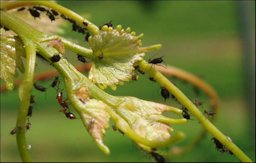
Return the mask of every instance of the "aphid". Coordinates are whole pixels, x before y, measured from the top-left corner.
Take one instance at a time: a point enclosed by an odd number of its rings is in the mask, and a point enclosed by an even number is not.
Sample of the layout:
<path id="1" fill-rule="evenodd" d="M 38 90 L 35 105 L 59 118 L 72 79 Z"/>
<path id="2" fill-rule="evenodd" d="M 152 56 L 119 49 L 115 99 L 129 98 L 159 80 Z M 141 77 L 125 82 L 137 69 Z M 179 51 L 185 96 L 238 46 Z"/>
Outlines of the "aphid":
<path id="1" fill-rule="evenodd" d="M 190 120 L 189 119 L 191 118 L 189 113 L 186 107 L 183 106 L 182 109 L 183 110 L 182 113 L 183 118 Z"/>
<path id="2" fill-rule="evenodd" d="M 119 131 L 123 136 L 124 134 L 124 132 L 119 129 L 114 125 L 113 124 L 112 129 L 115 131 Z"/>
<path id="3" fill-rule="evenodd" d="M 158 153 L 154 151 L 151 151 L 150 154 L 155 160 L 156 162 L 161 163 L 165 162 L 165 158 L 161 155 Z"/>
<path id="4" fill-rule="evenodd" d="M 12 130 L 11 130 L 10 134 L 13 135 L 17 133 L 17 128 L 16 127 Z"/>
<path id="5" fill-rule="evenodd" d="M 77 31 L 80 33 L 85 34 L 85 29 L 79 26 L 77 26 Z"/>
<path id="6" fill-rule="evenodd" d="M 99 56 L 98 54 L 98 59 L 100 60 L 104 58 L 103 54 L 102 52 Z"/>
<path id="7" fill-rule="evenodd" d="M 6 27 L 3 27 L 5 31 L 9 31 L 10 29 Z"/>
<path id="8" fill-rule="evenodd" d="M 78 27 L 76 23 L 73 23 L 72 25 L 72 29 L 73 31 L 77 31 L 78 29 Z"/>
<path id="9" fill-rule="evenodd" d="M 30 8 L 28 9 L 31 15 L 36 18 L 36 17 L 40 17 L 40 13 L 36 10 L 32 8 Z"/>
<path id="10" fill-rule="evenodd" d="M 90 36 L 90 33 L 88 31 L 85 36 L 85 41 L 89 42 L 88 41 Z"/>
<path id="11" fill-rule="evenodd" d="M 48 10 L 46 14 L 50 20 L 53 21 L 55 20 L 55 16 L 49 11 Z"/>
<path id="12" fill-rule="evenodd" d="M 31 95 L 30 98 L 30 104 L 31 104 L 35 103 L 35 99 L 34 95 Z"/>
<path id="13" fill-rule="evenodd" d="M 152 77 L 151 77 L 148 79 L 154 82 L 157 81 Z"/>
<path id="14" fill-rule="evenodd" d="M 39 85 L 35 83 L 33 85 L 35 89 L 36 89 L 40 91 L 45 92 L 46 90 L 47 89 L 43 86 Z"/>
<path id="15" fill-rule="evenodd" d="M 76 117 L 73 113 L 69 112 L 66 112 L 65 115 L 67 118 L 72 119 L 76 119 Z"/>
<path id="16" fill-rule="evenodd" d="M 51 12 L 54 16 L 58 16 L 60 14 L 58 12 L 52 9 L 51 8 Z"/>
<path id="17" fill-rule="evenodd" d="M 59 81 L 59 77 L 57 76 L 56 76 L 51 84 L 51 88 L 52 86 L 53 88 L 57 85 Z"/>
<path id="18" fill-rule="evenodd" d="M 86 26 L 88 26 L 88 23 L 84 21 L 83 22 L 82 24 Z"/>
<path id="19" fill-rule="evenodd" d="M 85 63 L 87 62 L 84 56 L 83 56 L 79 54 L 77 54 L 77 59 L 82 62 Z"/>
<path id="20" fill-rule="evenodd" d="M 161 94 L 162 96 L 166 101 L 167 97 L 168 99 L 170 95 L 168 90 L 166 88 L 162 87 L 161 88 Z"/>
<path id="21" fill-rule="evenodd" d="M 31 105 L 30 104 L 27 114 L 28 117 L 32 117 L 33 106 Z"/>
<path id="22" fill-rule="evenodd" d="M 33 8 L 40 11 L 45 11 L 47 10 L 43 7 L 39 6 L 34 6 Z"/>
<path id="23" fill-rule="evenodd" d="M 139 66 L 136 66 L 134 67 L 139 73 L 144 74 L 145 74 L 145 72 L 141 70 L 140 70 Z"/>
<path id="24" fill-rule="evenodd" d="M 112 20 L 104 24 L 99 27 L 100 29 L 105 25 L 109 27 L 113 27 Z"/>
<path id="25" fill-rule="evenodd" d="M 31 127 L 31 123 L 29 122 L 27 122 L 26 127 L 26 128 L 28 131 Z"/>
<path id="26" fill-rule="evenodd" d="M 213 137 L 212 139 L 218 151 L 223 152 L 228 152 L 228 151 L 224 145 L 217 139 Z"/>
<path id="27" fill-rule="evenodd" d="M 49 59 L 53 62 L 58 62 L 61 58 L 59 54 L 55 54 Z"/>
<path id="28" fill-rule="evenodd" d="M 216 113 L 212 111 L 208 111 L 204 110 L 204 113 L 209 116 L 213 117 Z"/>
<path id="29" fill-rule="evenodd" d="M 154 64 L 158 64 L 163 62 L 163 61 L 162 57 L 158 57 L 160 58 L 151 59 L 153 60 L 149 59 L 148 61 L 149 63 Z"/>
<path id="30" fill-rule="evenodd" d="M 17 9 L 18 12 L 25 10 L 25 7 L 20 7 L 22 8 Z"/>

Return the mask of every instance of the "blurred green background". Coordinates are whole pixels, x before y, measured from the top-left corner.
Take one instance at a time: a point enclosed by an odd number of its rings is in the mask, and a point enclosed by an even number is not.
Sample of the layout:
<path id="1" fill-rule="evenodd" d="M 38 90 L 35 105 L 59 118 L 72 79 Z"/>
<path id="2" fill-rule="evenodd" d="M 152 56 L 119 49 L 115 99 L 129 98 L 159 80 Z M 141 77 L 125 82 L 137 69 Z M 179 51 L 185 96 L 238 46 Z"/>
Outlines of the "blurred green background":
<path id="1" fill-rule="evenodd" d="M 124 27 L 130 27 L 137 33 L 144 33 L 143 46 L 160 43 L 164 46 L 160 50 L 148 54 L 147 58 L 164 56 L 165 64 L 179 67 L 202 77 L 217 90 L 220 98 L 220 109 L 215 125 L 228 136 L 248 155 L 255 161 L 255 138 L 253 134 L 255 123 L 255 117 L 251 116 L 255 107 L 249 103 L 256 100 L 248 93 L 251 88 L 255 95 L 254 87 L 249 87 L 248 79 L 248 73 L 254 74 L 246 70 L 245 53 L 250 53 L 243 49 L 243 41 L 249 32 L 253 42 L 255 38 L 255 1 L 249 1 L 244 3 L 236 1 L 121 1 L 61 1 L 59 3 L 88 18 L 97 25 L 101 25 L 111 20 L 114 25 L 120 24 Z M 31 119 L 32 127 L 27 134 L 28 143 L 32 145 L 31 152 L 33 161 L 45 162 L 50 161 L 66 162 L 87 161 L 104 161 L 108 162 L 121 161 L 155 161 L 142 151 L 128 138 L 109 128 L 106 135 L 105 140 L 111 151 L 111 155 L 107 156 L 100 151 L 90 137 L 79 119 L 75 120 L 68 120 L 63 114 L 58 111 L 60 108 L 55 98 L 56 91 L 49 88 L 47 92 L 43 93 L 33 90 L 36 100 L 35 108 Z M 17 90 L 10 92 L 1 93 L 1 161 L 8 161 L 15 162 L 20 161 L 17 149 L 15 137 L 9 134 L 15 125 L 17 111 L 19 103 Z M 181 157 L 173 158 L 172 161 L 196 161 L 200 162 L 211 161 L 240 161 L 233 156 L 221 153 L 216 150 L 210 136 L 206 136 L 202 143 Z M 138 82 L 129 82 L 124 86 L 120 86 L 115 92 L 108 90 L 111 94 L 120 95 L 130 95 L 149 100 L 164 102 L 160 95 L 160 87 L 141 75 Z M 198 123 L 194 118 L 185 126 L 174 126 L 174 130 L 183 130 L 187 135 L 187 139 L 176 145 L 183 145 L 189 142 L 199 130 Z M 179 88 L 185 92 L 191 100 L 198 98 L 203 101 L 202 111 L 208 109 L 207 98 L 203 93 L 197 98 L 193 92 L 193 88 L 189 85 L 176 81 Z M 66 32 L 63 36 L 78 40 L 80 44 L 85 45 L 82 35 L 72 32 L 71 25 L 67 23 L 64 27 Z M 241 19 L 243 5 L 247 7 L 247 15 Z M 40 63 L 44 67 L 40 71 L 44 71 L 53 68 Z M 241 20 L 249 20 L 248 26 L 244 26 Z M 48 86 L 51 81 L 41 82 L 42 85 Z M 75 60 L 75 56 L 67 55 L 69 60 Z M 172 103 L 171 99 L 165 103 Z M 255 53 L 254 41 L 253 48 Z"/>

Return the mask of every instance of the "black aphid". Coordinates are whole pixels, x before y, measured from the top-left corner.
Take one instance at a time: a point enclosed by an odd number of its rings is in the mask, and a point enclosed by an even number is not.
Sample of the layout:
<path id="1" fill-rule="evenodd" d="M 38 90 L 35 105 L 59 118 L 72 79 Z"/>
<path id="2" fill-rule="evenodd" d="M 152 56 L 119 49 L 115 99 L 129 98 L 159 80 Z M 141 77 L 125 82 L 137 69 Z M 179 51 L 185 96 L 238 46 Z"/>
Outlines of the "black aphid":
<path id="1" fill-rule="evenodd" d="M 60 14 L 58 12 L 52 9 L 51 10 L 51 11 L 54 16 L 58 16 Z"/>
<path id="2" fill-rule="evenodd" d="M 88 32 L 87 31 L 85 37 L 85 41 L 87 41 L 87 43 L 90 36 L 90 33 Z"/>
<path id="3" fill-rule="evenodd" d="M 83 22 L 82 24 L 86 26 L 88 26 L 88 23 L 84 21 Z"/>
<path id="4" fill-rule="evenodd" d="M 35 89 L 39 90 L 40 91 L 45 92 L 46 90 L 47 89 L 43 86 L 39 85 L 36 83 L 33 84 L 33 85 Z"/>
<path id="5" fill-rule="evenodd" d="M 151 77 L 148 79 L 154 82 L 157 81 L 152 77 Z"/>
<path id="6" fill-rule="evenodd" d="M 107 25 L 109 27 L 113 27 L 112 20 L 104 24 L 99 27 L 100 29 L 105 25 Z"/>
<path id="7" fill-rule="evenodd" d="M 9 31 L 10 29 L 6 27 L 3 27 L 5 31 Z"/>
<path id="8" fill-rule="evenodd" d="M 183 118 L 190 120 L 189 119 L 191 118 L 189 113 L 186 107 L 183 106 L 182 109 L 182 114 Z"/>
<path id="9" fill-rule="evenodd" d="M 34 104 L 35 103 L 35 99 L 34 95 L 31 95 L 30 98 L 30 104 Z"/>
<path id="10" fill-rule="evenodd" d="M 134 67 L 139 73 L 144 74 L 145 74 L 145 72 L 141 70 L 140 70 L 139 66 L 136 66 Z"/>
<path id="11" fill-rule="evenodd" d="M 165 162 L 165 158 L 161 155 L 158 153 L 154 151 L 151 151 L 150 154 L 155 160 L 156 162 L 160 163 L 164 163 Z"/>
<path id="12" fill-rule="evenodd" d="M 83 56 L 79 54 L 77 54 L 77 59 L 82 62 L 85 63 L 87 62 L 84 56 Z"/>
<path id="13" fill-rule="evenodd" d="M 28 110 L 27 115 L 28 117 L 32 117 L 33 107 L 34 106 L 30 105 Z"/>
<path id="14" fill-rule="evenodd" d="M 215 145 L 215 147 L 216 147 L 218 151 L 223 152 L 227 152 L 231 154 L 232 156 L 233 154 L 233 152 L 229 151 L 219 140 L 213 137 L 212 139 Z"/>
<path id="15" fill-rule="evenodd" d="M 58 62 L 61 58 L 62 57 L 58 54 L 55 54 L 49 59 L 53 62 Z"/>
<path id="16" fill-rule="evenodd" d="M 51 85 L 51 87 L 55 88 L 54 87 L 58 84 L 59 80 L 59 77 L 57 75 L 52 82 Z"/>
<path id="17" fill-rule="evenodd" d="M 158 57 L 160 58 L 151 59 L 153 60 L 149 59 L 148 61 L 149 63 L 154 64 L 158 64 L 163 62 L 163 61 L 162 57 Z"/>
<path id="18" fill-rule="evenodd" d="M 39 17 L 40 17 L 40 14 L 36 9 L 30 8 L 28 9 L 30 13 L 34 18 Z"/>
<path id="19" fill-rule="evenodd" d="M 17 9 L 18 12 L 25 10 L 25 7 L 20 7 L 22 8 Z"/>
<path id="20" fill-rule="evenodd" d="M 161 94 L 162 96 L 165 100 L 170 97 L 169 91 L 165 88 L 163 87 L 161 87 Z"/>
<path id="21" fill-rule="evenodd" d="M 49 11 L 48 10 L 46 14 L 50 20 L 53 21 L 55 20 L 55 16 Z"/>
<path id="22" fill-rule="evenodd" d="M 12 130 L 11 130 L 10 134 L 13 135 L 17 133 L 17 128 L 16 127 Z"/>
<path id="23" fill-rule="evenodd" d="M 27 122 L 26 127 L 26 128 L 28 131 L 31 127 L 31 123 L 29 122 Z"/>
<path id="24" fill-rule="evenodd" d="M 73 113 L 69 112 L 66 112 L 65 115 L 67 118 L 72 119 L 76 119 L 76 117 Z"/>
<path id="25" fill-rule="evenodd" d="M 40 11 L 44 11 L 43 12 L 47 10 L 43 7 L 39 6 L 34 6 L 33 8 Z"/>

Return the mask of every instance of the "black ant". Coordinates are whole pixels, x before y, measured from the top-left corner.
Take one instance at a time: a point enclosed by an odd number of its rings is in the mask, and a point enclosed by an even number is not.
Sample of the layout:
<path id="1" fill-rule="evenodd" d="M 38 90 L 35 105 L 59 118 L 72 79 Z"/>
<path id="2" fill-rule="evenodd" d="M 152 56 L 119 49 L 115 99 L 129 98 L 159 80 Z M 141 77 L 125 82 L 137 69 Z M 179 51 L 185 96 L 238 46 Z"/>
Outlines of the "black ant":
<path id="1" fill-rule="evenodd" d="M 182 114 L 183 118 L 187 119 L 188 120 L 191 118 L 187 108 L 183 106 L 182 107 Z"/>
<path id="2" fill-rule="evenodd" d="M 47 89 L 43 86 L 39 85 L 36 83 L 33 84 L 33 85 L 35 89 L 40 90 L 38 91 L 45 92 L 46 90 Z"/>
<path id="3" fill-rule="evenodd" d="M 77 59 L 82 62 L 84 63 L 87 62 L 84 56 L 83 56 L 79 54 L 77 54 Z"/>
<path id="4" fill-rule="evenodd" d="M 158 64 L 163 62 L 163 61 L 162 57 L 160 57 L 153 59 L 149 59 L 148 62 L 152 64 Z"/>
<path id="5" fill-rule="evenodd" d="M 69 112 L 64 112 L 66 117 L 70 119 L 76 119 L 76 117 L 73 113 Z"/>
<path id="6" fill-rule="evenodd" d="M 10 134 L 13 135 L 17 133 L 17 128 L 16 127 L 12 130 L 11 130 Z"/>
<path id="7" fill-rule="evenodd" d="M 162 96 L 165 100 L 170 97 L 169 91 L 165 88 L 163 87 L 161 87 L 161 94 Z"/>
<path id="8" fill-rule="evenodd" d="M 39 17 L 40 17 L 40 14 L 36 9 L 30 8 L 28 9 L 30 13 L 34 18 Z"/>
<path id="9" fill-rule="evenodd" d="M 51 88 L 52 86 L 54 88 L 59 82 L 59 78 L 60 77 L 56 76 L 51 84 Z"/>
<path id="10" fill-rule="evenodd" d="M 55 54 L 49 59 L 53 62 L 58 62 L 61 58 L 62 57 L 58 54 Z"/>
<path id="11" fill-rule="evenodd" d="M 165 158 L 161 155 L 158 153 L 154 151 L 151 151 L 150 154 L 155 160 L 156 162 L 161 163 L 165 162 Z"/>
<path id="12" fill-rule="evenodd" d="M 30 117 L 32 116 L 33 107 L 34 106 L 30 105 L 27 113 L 27 116 Z"/>

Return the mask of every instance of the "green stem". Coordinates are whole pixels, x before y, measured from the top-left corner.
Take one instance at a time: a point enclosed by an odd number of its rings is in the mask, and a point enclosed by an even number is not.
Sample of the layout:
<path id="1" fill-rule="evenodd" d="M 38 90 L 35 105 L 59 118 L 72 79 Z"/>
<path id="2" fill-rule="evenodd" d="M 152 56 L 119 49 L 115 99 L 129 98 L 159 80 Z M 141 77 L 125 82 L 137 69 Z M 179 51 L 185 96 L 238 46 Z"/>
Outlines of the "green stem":
<path id="1" fill-rule="evenodd" d="M 7 10 L 23 6 L 41 5 L 44 6 L 51 8 L 64 15 L 78 23 L 78 25 L 83 26 L 89 30 L 92 34 L 97 34 L 99 30 L 99 28 L 91 22 L 86 19 L 82 17 L 76 13 L 54 2 L 46 1 L 17 1 L 15 2 L 1 2 L 1 9 Z"/>
<path id="2" fill-rule="evenodd" d="M 149 76 L 153 77 L 162 87 L 164 87 L 173 94 L 182 105 L 186 107 L 193 116 L 202 124 L 205 129 L 217 139 L 225 146 L 231 151 L 232 151 L 237 158 L 244 162 L 252 162 L 252 160 L 241 150 L 231 141 L 230 141 L 226 135 L 225 135 L 214 126 L 199 110 L 181 91 L 164 76 L 156 70 L 152 64 L 149 64 L 145 61 L 141 61 L 139 64 L 141 70 L 146 72 Z"/>
<path id="3" fill-rule="evenodd" d="M 36 54 L 35 45 L 27 39 L 26 38 L 22 38 L 22 40 L 25 46 L 26 54 L 26 62 L 24 80 L 19 91 L 20 91 L 20 95 L 21 101 L 20 107 L 17 118 L 16 126 L 18 130 L 16 135 L 17 143 L 21 159 L 25 162 L 31 162 L 31 159 L 29 153 L 25 135 L 26 129 L 26 121 L 28 110 L 30 103 L 30 98 L 32 89 L 34 73 Z"/>

